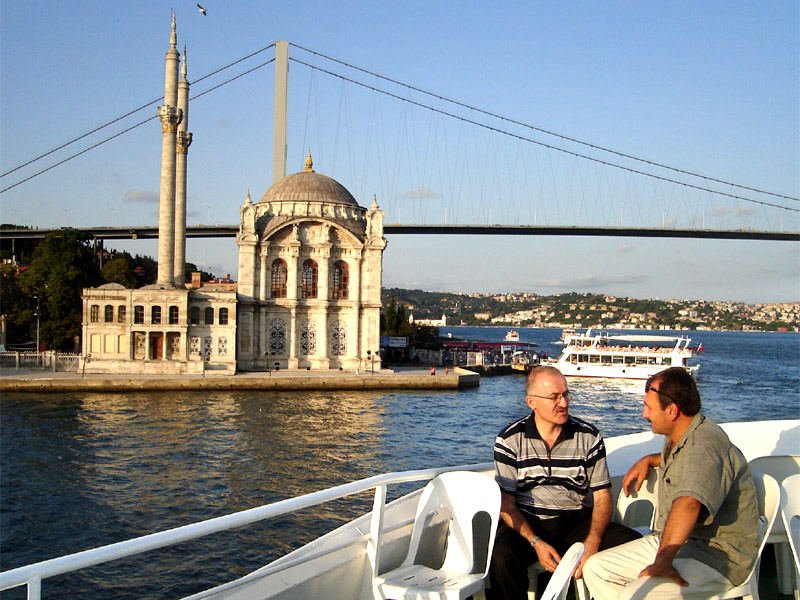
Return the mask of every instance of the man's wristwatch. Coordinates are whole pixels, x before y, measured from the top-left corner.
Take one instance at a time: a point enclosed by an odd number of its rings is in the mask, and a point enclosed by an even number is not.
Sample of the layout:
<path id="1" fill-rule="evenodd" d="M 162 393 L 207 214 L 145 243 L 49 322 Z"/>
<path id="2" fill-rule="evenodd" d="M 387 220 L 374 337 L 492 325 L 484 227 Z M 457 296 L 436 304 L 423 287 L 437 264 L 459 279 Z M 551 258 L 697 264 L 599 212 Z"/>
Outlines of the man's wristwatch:
<path id="1" fill-rule="evenodd" d="M 533 547 L 535 548 L 536 543 L 542 539 L 538 536 L 536 535 L 535 534 L 533 538 L 530 542 L 531 547 Z"/>

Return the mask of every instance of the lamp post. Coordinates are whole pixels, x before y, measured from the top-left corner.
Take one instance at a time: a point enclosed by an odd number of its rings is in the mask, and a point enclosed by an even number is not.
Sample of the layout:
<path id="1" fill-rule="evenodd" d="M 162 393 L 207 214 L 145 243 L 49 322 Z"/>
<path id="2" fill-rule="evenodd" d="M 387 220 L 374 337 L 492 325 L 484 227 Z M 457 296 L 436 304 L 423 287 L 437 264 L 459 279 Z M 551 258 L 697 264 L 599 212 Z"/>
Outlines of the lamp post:
<path id="1" fill-rule="evenodd" d="M 33 297 L 36 301 L 36 309 L 35 313 L 36 321 L 36 344 L 37 362 L 41 363 L 39 352 L 40 352 L 40 301 L 38 295 Z"/>

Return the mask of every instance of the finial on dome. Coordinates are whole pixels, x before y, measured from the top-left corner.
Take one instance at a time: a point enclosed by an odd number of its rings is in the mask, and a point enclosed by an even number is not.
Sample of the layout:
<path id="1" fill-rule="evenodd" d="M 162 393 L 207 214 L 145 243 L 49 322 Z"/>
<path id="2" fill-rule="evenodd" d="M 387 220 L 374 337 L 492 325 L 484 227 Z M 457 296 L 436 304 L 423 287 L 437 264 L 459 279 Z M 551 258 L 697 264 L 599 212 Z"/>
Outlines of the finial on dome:
<path id="1" fill-rule="evenodd" d="M 247 194 L 246 201 L 245 199 L 245 204 L 252 204 L 252 203 L 250 191 L 248 188 Z"/>
<path id="2" fill-rule="evenodd" d="M 305 161 L 305 167 L 302 172 L 314 172 L 312 166 L 313 168 L 313 163 L 311 155 L 310 150 L 309 151 Z"/>
<path id="3" fill-rule="evenodd" d="M 170 44 L 171 48 L 176 49 L 177 44 L 176 27 L 176 16 L 174 10 L 172 12 Z"/>
<path id="4" fill-rule="evenodd" d="M 379 208 L 378 205 L 376 195 L 373 196 L 373 201 L 371 207 L 371 209 L 375 210 Z"/>

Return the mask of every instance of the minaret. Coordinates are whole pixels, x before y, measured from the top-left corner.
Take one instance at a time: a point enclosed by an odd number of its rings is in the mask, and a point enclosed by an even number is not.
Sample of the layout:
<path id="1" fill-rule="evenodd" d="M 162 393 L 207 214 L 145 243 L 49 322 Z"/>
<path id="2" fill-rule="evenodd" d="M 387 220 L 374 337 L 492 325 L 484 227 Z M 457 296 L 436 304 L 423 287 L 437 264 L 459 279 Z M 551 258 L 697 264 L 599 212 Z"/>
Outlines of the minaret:
<path id="1" fill-rule="evenodd" d="M 175 206 L 176 131 L 182 115 L 177 106 L 177 88 L 179 61 L 179 54 L 176 48 L 177 42 L 175 16 L 173 11 L 170 41 L 170 47 L 166 53 L 165 64 L 165 81 L 164 104 L 157 110 L 162 126 L 162 146 L 159 217 L 158 268 L 157 284 L 168 287 L 174 287 Z"/>
<path id="2" fill-rule="evenodd" d="M 187 131 L 188 127 L 188 111 L 189 83 L 187 79 L 187 55 L 185 46 L 181 67 L 181 75 L 178 85 L 177 107 L 182 114 L 182 118 L 177 130 L 176 147 L 175 203 L 174 256 L 174 271 L 173 278 L 176 286 L 182 287 L 185 282 L 185 246 L 187 181 L 187 169 L 188 149 L 192 141 L 192 133 Z"/>

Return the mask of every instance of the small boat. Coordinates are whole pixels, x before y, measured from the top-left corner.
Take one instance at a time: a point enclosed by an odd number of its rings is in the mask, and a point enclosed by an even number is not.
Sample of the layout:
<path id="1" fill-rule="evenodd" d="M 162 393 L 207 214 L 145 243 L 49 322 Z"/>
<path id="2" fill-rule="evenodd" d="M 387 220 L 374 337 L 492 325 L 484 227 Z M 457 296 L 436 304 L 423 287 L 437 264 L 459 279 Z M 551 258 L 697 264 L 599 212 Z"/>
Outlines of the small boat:
<path id="1" fill-rule="evenodd" d="M 214 533 L 233 529 L 346 497 L 375 490 L 374 510 L 355 519 L 242 577 L 184 598 L 184 600 L 293 600 L 324 597 L 333 600 L 371 600 L 373 596 L 371 585 L 375 558 L 375 539 L 380 539 L 380 569 L 393 568 L 404 559 L 408 545 L 421 488 L 384 503 L 388 486 L 418 482 L 422 485 L 437 475 L 450 471 L 476 471 L 490 477 L 494 475 L 493 462 L 382 474 L 239 512 L 46 561 L 0 573 L 0 591 L 18 586 L 28 586 L 29 598 L 39 598 L 42 588 L 46 588 L 46 578 L 167 546 L 171 546 Z M 748 461 L 761 457 L 800 455 L 800 420 L 777 420 L 721 424 L 724 430 Z M 612 479 L 612 494 L 616 497 L 624 474 L 633 462 L 645 454 L 660 451 L 663 437 L 646 431 L 605 438 L 608 466 Z M 438 552 L 441 529 L 446 530 L 447 514 L 432 513 L 422 537 L 430 547 L 423 548 L 427 552 Z"/>
<path id="2" fill-rule="evenodd" d="M 545 360 L 541 364 L 557 367 L 566 377 L 576 377 L 644 380 L 664 369 L 676 366 L 682 367 L 694 375 L 699 371 L 699 364 L 690 361 L 699 349 L 690 346 L 691 339 L 685 336 L 631 335 L 610 335 L 594 333 L 590 327 L 585 333 L 575 333 L 566 335 L 562 352 L 557 359 Z"/>
<path id="3" fill-rule="evenodd" d="M 565 344 L 568 338 L 577 334 L 576 329 L 572 328 L 563 328 L 562 330 L 560 339 L 553 343 L 558 344 Z"/>
<path id="4" fill-rule="evenodd" d="M 511 329 L 506 333 L 505 338 L 506 341 L 510 341 L 515 342 L 520 340 L 519 334 L 518 331 Z"/>

